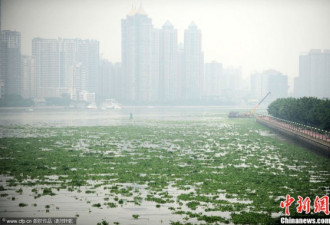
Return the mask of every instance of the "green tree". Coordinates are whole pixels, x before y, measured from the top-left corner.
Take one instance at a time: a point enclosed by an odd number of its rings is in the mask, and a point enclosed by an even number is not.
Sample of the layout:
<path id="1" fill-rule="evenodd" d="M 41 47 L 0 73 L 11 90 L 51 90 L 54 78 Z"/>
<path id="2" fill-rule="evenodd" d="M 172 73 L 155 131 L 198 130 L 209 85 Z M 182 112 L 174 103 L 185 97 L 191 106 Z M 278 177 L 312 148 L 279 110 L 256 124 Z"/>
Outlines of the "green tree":
<path id="1" fill-rule="evenodd" d="M 18 95 L 5 95 L 4 97 L 0 99 L 0 106 L 3 107 L 27 107 L 35 105 L 32 99 L 24 99 L 22 96 Z"/>
<path id="2" fill-rule="evenodd" d="M 301 98 L 283 98 L 277 99 L 271 103 L 268 107 L 268 113 L 272 116 L 291 121 L 315 127 L 321 129 L 326 130 L 330 130 L 330 99 L 320 99 L 313 97 L 303 97 Z"/>

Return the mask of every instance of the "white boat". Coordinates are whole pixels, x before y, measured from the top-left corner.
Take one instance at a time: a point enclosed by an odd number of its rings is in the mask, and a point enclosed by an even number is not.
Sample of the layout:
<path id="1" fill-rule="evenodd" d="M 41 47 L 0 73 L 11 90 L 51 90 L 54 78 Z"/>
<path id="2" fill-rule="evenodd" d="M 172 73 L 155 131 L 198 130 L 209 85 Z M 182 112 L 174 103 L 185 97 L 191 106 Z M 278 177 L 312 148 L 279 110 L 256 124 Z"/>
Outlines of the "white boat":
<path id="1" fill-rule="evenodd" d="M 89 109 L 97 109 L 97 107 L 95 103 L 91 104 L 90 104 L 86 107 Z"/>
<path id="2" fill-rule="evenodd" d="M 102 107 L 103 110 L 112 109 L 118 110 L 122 109 L 122 106 L 119 104 L 113 99 L 107 99 L 103 102 Z"/>

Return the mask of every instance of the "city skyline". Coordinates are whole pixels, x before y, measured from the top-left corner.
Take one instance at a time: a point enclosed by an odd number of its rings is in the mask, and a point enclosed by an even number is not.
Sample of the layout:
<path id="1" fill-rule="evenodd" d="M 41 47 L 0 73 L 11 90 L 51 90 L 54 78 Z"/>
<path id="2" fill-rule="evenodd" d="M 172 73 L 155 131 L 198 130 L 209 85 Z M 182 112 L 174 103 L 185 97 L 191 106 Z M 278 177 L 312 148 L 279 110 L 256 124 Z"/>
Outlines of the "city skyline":
<path id="1" fill-rule="evenodd" d="M 36 37 L 49 38 L 71 38 L 94 39 L 100 42 L 100 55 L 112 62 L 121 62 L 121 52 L 120 41 L 121 35 L 120 22 L 127 14 L 132 7 L 138 7 L 142 4 L 148 16 L 152 19 L 152 23 L 155 28 L 161 28 L 168 19 L 178 32 L 178 41 L 182 43 L 185 30 L 193 20 L 202 31 L 202 48 L 205 62 L 210 62 L 214 60 L 220 62 L 225 66 L 241 67 L 244 78 L 255 72 L 261 72 L 268 69 L 275 69 L 289 76 L 290 89 L 293 89 L 293 78 L 299 75 L 299 55 L 312 49 L 330 49 L 330 2 L 321 0 L 313 1 L 306 0 L 302 1 L 270 1 L 264 2 L 256 0 L 242 1 L 218 1 L 208 0 L 201 3 L 194 1 L 166 2 L 145 0 L 141 1 L 75 1 L 29 0 L 31 1 L 2 0 L 1 18 L 2 29 L 16 30 L 22 33 L 22 54 L 31 55 L 31 40 Z"/>

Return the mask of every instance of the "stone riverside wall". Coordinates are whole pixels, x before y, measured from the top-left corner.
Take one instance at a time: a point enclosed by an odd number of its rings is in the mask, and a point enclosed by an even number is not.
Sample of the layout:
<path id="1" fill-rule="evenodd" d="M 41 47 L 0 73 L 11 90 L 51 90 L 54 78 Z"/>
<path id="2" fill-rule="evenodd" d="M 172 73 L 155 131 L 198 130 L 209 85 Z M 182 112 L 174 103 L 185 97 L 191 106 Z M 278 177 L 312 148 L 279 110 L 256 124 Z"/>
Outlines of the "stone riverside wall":
<path id="1" fill-rule="evenodd" d="M 286 137 L 293 139 L 309 149 L 317 151 L 328 156 L 330 156 L 330 137 L 323 136 L 323 135 L 312 132 L 302 129 L 283 123 L 280 122 L 270 118 L 271 117 L 263 117 L 259 116 L 255 118 L 257 122 L 270 128 Z"/>

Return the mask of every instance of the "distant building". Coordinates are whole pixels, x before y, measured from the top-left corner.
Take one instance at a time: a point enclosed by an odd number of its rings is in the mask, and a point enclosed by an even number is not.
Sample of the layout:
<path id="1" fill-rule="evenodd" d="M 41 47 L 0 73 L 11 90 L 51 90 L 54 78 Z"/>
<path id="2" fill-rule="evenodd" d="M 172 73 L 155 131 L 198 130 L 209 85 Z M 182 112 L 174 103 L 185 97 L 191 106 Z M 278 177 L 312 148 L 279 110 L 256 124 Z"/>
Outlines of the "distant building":
<path id="1" fill-rule="evenodd" d="M 141 5 L 138 10 L 133 7 L 126 17 L 122 21 L 122 72 L 123 96 L 123 100 L 132 103 L 153 103 L 157 102 L 166 103 L 173 103 L 183 101 L 191 103 L 197 100 L 201 100 L 203 88 L 204 76 L 204 62 L 202 49 L 201 32 L 193 22 L 184 32 L 184 45 L 179 47 L 177 41 L 177 31 L 170 22 L 166 22 L 161 29 L 155 29 L 152 24 L 152 20 L 147 15 Z"/>
<path id="2" fill-rule="evenodd" d="M 185 60 L 184 47 L 183 43 L 180 43 L 178 46 L 177 59 L 177 85 L 178 89 L 177 94 L 177 100 L 180 101 L 184 100 L 185 89 L 184 88 L 186 87 L 185 68 Z"/>
<path id="3" fill-rule="evenodd" d="M 2 29 L 1 20 L 1 0 L 0 2 L 0 33 Z"/>
<path id="4" fill-rule="evenodd" d="M 67 66 L 68 72 L 67 70 L 68 75 L 68 79 L 67 83 L 69 91 L 71 96 L 78 96 L 80 92 L 85 91 L 86 91 L 87 81 L 87 68 L 80 62 L 73 64 Z M 79 100 L 78 98 L 72 97 L 70 98 L 73 100 Z"/>
<path id="5" fill-rule="evenodd" d="M 153 65 L 153 38 L 155 34 L 151 19 L 147 15 L 141 5 L 139 9 L 132 8 L 124 20 L 122 18 L 122 66 L 124 79 L 125 101 L 144 103 L 152 101 L 152 97 L 153 89 L 152 91 L 153 80 L 158 78 L 153 73 L 155 67 Z"/>
<path id="6" fill-rule="evenodd" d="M 2 28 L 1 21 L 2 21 L 1 16 L 1 0 L 0 1 L 0 83 L 2 78 L 1 72 L 2 74 L 1 70 L 2 72 L 2 51 L 3 53 L 2 48 L 2 40 L 1 42 L 2 37 L 1 32 L 2 32 Z M 4 91 L 4 87 L 0 90 Z M 0 99 L 1 97 L 1 92 L 0 94 Z M 3 80 L 2 83 L 4 86 Z M 1 89 L 1 85 L 0 87 Z"/>
<path id="7" fill-rule="evenodd" d="M 184 55 L 185 65 L 184 100 L 197 100 L 201 99 L 203 83 L 204 67 L 204 61 L 202 49 L 202 41 L 201 32 L 193 22 L 189 26 L 184 32 Z"/>
<path id="8" fill-rule="evenodd" d="M 260 100 L 269 92 L 271 92 L 271 94 L 268 99 L 267 97 L 267 102 L 270 102 L 278 98 L 284 98 L 288 96 L 288 77 L 277 71 L 273 70 L 268 70 L 261 73 L 256 73 L 251 75 L 251 92 L 253 97 L 259 100 L 260 98 Z"/>
<path id="9" fill-rule="evenodd" d="M 93 93 L 85 91 L 81 91 L 80 93 L 79 91 L 79 99 L 80 101 L 84 101 L 90 104 L 95 104 L 96 96 L 95 98 L 95 93 Z"/>
<path id="10" fill-rule="evenodd" d="M 22 70 L 22 78 L 23 82 L 22 87 L 22 97 L 25 98 L 33 98 L 37 97 L 36 81 L 35 72 L 35 61 L 33 57 L 29 56 L 22 56 L 22 61 L 21 59 L 22 65 L 21 64 Z"/>
<path id="11" fill-rule="evenodd" d="M 35 71 L 37 90 L 37 98 L 52 97 L 59 97 L 59 89 L 64 82 L 63 77 L 64 76 L 60 76 L 60 56 L 59 41 L 56 39 L 50 39 L 34 38 L 32 41 L 32 55 L 35 60 Z"/>
<path id="12" fill-rule="evenodd" d="M 96 96 L 98 95 L 99 71 L 100 56 L 99 49 L 99 42 L 95 40 L 80 40 L 80 43 L 85 46 L 87 45 L 88 50 L 87 53 L 87 58 L 88 60 L 89 61 L 85 62 L 87 66 L 87 85 L 86 89 L 90 92 L 95 92 Z M 78 53 L 79 58 L 80 57 L 84 57 L 85 53 L 87 52 L 85 52 Z M 80 60 L 82 63 L 84 63 L 84 61 Z"/>
<path id="13" fill-rule="evenodd" d="M 61 64 L 61 77 L 63 77 L 61 87 L 67 87 L 72 88 L 71 84 L 80 91 L 84 90 L 90 92 L 98 94 L 99 65 L 99 42 L 94 40 L 68 39 L 59 39 L 60 46 Z M 74 83 L 68 83 L 71 78 L 72 67 L 75 68 L 75 78 L 76 78 Z"/>
<path id="14" fill-rule="evenodd" d="M 1 48 L 0 56 L 1 66 L 1 75 L 0 80 L 4 81 L 4 95 L 21 95 L 22 84 L 21 63 L 21 36 L 20 32 L 7 30 L 3 30 L 1 33 L 1 44 L 0 42 Z"/>
<path id="15" fill-rule="evenodd" d="M 60 97 L 63 93 L 67 93 L 85 91 L 94 93 L 98 91 L 99 63 L 99 42 L 92 40 L 70 39 L 52 39 L 34 38 L 32 41 L 32 55 L 35 60 L 35 66 L 37 86 L 37 95 L 39 98 L 48 97 Z"/>
<path id="16" fill-rule="evenodd" d="M 297 97 L 307 96 L 311 96 L 321 98 L 330 98 L 330 50 L 324 50 L 323 52 L 320 50 L 311 50 L 308 54 L 300 55 L 299 60 L 299 77 L 295 78 L 294 83 L 294 95 Z"/>
<path id="17" fill-rule="evenodd" d="M 123 88 L 122 70 L 122 66 L 121 63 L 114 63 L 112 66 L 112 73 L 110 87 L 112 91 L 111 94 L 115 100 L 122 101 L 123 92 L 125 91 Z"/>
<path id="18" fill-rule="evenodd" d="M 160 48 L 160 39 L 161 31 L 158 29 L 153 29 L 152 43 L 152 47 L 151 66 L 152 66 L 151 71 L 151 83 L 150 81 L 151 87 L 151 96 L 150 100 L 151 102 L 155 102 L 159 101 L 160 97 Z"/>
<path id="19" fill-rule="evenodd" d="M 177 38 L 177 30 L 175 30 L 172 24 L 168 20 L 163 26 L 160 32 L 160 44 L 159 67 L 159 82 L 160 100 L 163 102 L 169 102 L 176 100 L 178 93 L 178 78 L 177 53 L 178 49 Z"/>
<path id="20" fill-rule="evenodd" d="M 100 74 L 100 80 L 99 84 L 100 98 L 103 102 L 106 99 L 112 99 L 121 100 L 122 98 L 122 93 L 123 89 L 121 73 L 121 64 L 119 63 L 114 64 L 110 62 L 107 60 L 103 59 L 102 61 L 101 59 Z"/>
<path id="21" fill-rule="evenodd" d="M 4 95 L 4 83 L 1 79 L 0 82 L 0 100 Z"/>
<path id="22" fill-rule="evenodd" d="M 205 70 L 204 83 L 203 94 L 203 98 L 210 99 L 218 99 L 223 96 L 221 96 L 224 85 L 223 73 L 223 69 L 222 64 L 214 61 L 210 63 L 205 63 Z"/>
<path id="23" fill-rule="evenodd" d="M 235 92 L 241 89 L 242 87 L 242 73 L 241 68 L 229 67 L 230 68 L 225 68 L 223 74 L 224 72 L 223 88 L 228 91 L 233 92 Z"/>

